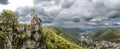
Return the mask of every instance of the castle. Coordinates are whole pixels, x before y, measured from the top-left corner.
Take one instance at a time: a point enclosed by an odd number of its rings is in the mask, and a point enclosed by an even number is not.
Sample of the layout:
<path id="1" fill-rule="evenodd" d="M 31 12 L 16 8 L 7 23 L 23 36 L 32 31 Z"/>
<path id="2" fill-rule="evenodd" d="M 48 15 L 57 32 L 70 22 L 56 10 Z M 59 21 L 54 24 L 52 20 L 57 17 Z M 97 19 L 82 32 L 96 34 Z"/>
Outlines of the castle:
<path id="1" fill-rule="evenodd" d="M 34 8 L 31 10 L 31 20 L 29 25 L 25 24 L 19 24 L 21 25 L 14 30 L 7 30 L 2 32 L 5 32 L 5 36 L 6 36 L 5 38 L 7 38 L 7 43 L 6 40 L 4 44 L 6 45 L 2 46 L 2 47 L 6 49 L 46 49 L 46 46 L 44 37 L 42 35 L 42 22 L 40 18 L 38 18 Z M 8 34 L 6 35 L 6 33 L 10 33 Z M 4 37 L 3 39 L 2 37 L 3 41 L 4 41 Z M 15 25 L 14 27 L 16 27 Z"/>
<path id="2" fill-rule="evenodd" d="M 40 18 L 38 18 L 36 13 L 34 8 L 33 10 L 32 8 L 31 13 L 31 28 L 33 28 L 33 30 L 37 30 L 36 31 L 40 29 L 41 31 L 42 26 L 42 22 Z"/>
<path id="3" fill-rule="evenodd" d="M 25 47 L 29 49 L 46 49 L 46 44 L 45 46 L 44 38 L 43 38 L 41 33 L 42 31 L 42 23 L 41 19 L 37 17 L 37 15 L 34 8 L 33 10 L 32 8 L 31 13 L 31 21 L 30 26 L 25 27 L 24 30 L 26 34 L 27 38 L 26 42 L 24 43 L 26 43 Z"/>

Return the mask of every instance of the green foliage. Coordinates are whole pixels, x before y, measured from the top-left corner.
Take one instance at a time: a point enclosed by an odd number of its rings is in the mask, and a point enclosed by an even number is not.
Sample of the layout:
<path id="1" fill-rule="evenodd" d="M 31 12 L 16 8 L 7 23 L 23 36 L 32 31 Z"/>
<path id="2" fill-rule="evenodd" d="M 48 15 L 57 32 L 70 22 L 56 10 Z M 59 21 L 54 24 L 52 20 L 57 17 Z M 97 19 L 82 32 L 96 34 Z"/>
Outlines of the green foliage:
<path id="1" fill-rule="evenodd" d="M 11 28 L 14 29 L 11 27 L 17 27 L 18 25 L 18 18 L 17 14 L 10 10 L 3 10 L 1 14 L 0 13 L 0 18 L 2 22 L 1 25 L 3 25 L 5 29 Z"/>
<path id="2" fill-rule="evenodd" d="M 77 44 L 79 44 L 79 40 L 77 39 L 79 39 L 78 34 L 79 36 L 79 33 L 74 31 L 70 28 L 64 28 L 52 27 L 48 27 L 53 30 L 54 30 L 56 34 L 61 36 L 66 39 Z"/>
<path id="3" fill-rule="evenodd" d="M 114 41 L 120 41 L 120 31 L 116 29 L 107 29 L 105 30 L 98 30 L 90 34 L 89 35 L 93 38 L 97 40 L 101 40 Z"/>
<path id="4" fill-rule="evenodd" d="M 21 33 L 22 34 L 17 34 L 17 38 L 22 39 L 26 38 L 25 34 Z"/>
<path id="5" fill-rule="evenodd" d="M 22 45 L 24 41 L 25 43 L 25 36 L 26 38 L 25 34 L 15 34 L 17 35 L 13 37 L 12 42 L 13 46 L 16 46 L 16 49 L 20 48 Z M 9 37 L 7 36 L 11 36 L 12 32 L 5 32 L 1 31 L 0 34 L 0 47 L 1 49 L 5 49 L 5 46 L 4 45 L 8 43 L 8 39 Z"/>
<path id="6" fill-rule="evenodd" d="M 4 32 L 0 32 L 0 48 L 3 49 L 4 49 L 4 44 L 7 43 L 8 35 L 11 33 Z"/>
<path id="7" fill-rule="evenodd" d="M 42 35 L 46 38 L 46 42 L 48 49 L 86 49 L 82 47 L 78 45 L 76 45 L 76 44 L 69 41 L 64 38 L 60 35 L 57 35 L 54 29 L 50 28 L 43 28 L 43 30 Z"/>

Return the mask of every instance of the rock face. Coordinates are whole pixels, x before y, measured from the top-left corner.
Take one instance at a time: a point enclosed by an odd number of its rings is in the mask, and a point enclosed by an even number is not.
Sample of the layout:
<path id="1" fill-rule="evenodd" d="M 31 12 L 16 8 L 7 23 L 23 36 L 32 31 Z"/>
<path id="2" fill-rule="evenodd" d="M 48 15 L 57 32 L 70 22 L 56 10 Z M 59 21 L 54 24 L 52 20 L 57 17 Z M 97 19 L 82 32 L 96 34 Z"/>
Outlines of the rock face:
<path id="1" fill-rule="evenodd" d="M 26 46 L 26 48 L 31 49 L 46 49 L 46 47 L 44 39 L 42 36 L 41 32 L 42 30 L 42 22 L 40 18 L 38 18 L 35 12 L 35 9 L 32 9 L 31 12 L 31 22 L 29 30 L 28 28 L 26 34 L 27 35 L 27 39 L 25 44 Z"/>

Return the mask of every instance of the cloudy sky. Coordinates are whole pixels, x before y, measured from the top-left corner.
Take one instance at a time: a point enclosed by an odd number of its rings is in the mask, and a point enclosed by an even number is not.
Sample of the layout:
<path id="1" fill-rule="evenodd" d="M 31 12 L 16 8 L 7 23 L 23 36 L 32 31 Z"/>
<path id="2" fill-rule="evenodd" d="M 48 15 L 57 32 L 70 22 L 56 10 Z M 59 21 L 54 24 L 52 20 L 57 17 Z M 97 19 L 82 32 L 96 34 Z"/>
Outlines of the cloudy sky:
<path id="1" fill-rule="evenodd" d="M 28 23 L 30 20 L 30 16 L 31 8 L 34 7 L 39 18 L 41 18 L 43 22 L 43 26 L 52 26 L 69 27 L 76 27 L 81 28 L 96 27 L 100 26 L 101 27 L 114 27 L 112 26 L 119 27 L 120 25 L 120 0 L 0 0 L 0 11 L 2 11 L 4 9 L 9 9 L 16 12 L 17 14 L 18 12 L 19 18 L 21 23 Z"/>

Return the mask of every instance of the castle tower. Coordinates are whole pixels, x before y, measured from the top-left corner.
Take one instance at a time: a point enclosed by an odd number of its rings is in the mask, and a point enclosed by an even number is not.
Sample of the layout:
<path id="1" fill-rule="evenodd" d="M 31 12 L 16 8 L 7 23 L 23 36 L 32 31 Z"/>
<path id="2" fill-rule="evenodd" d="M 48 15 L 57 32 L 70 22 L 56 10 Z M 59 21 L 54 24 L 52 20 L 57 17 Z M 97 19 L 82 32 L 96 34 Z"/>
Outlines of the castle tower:
<path id="1" fill-rule="evenodd" d="M 39 47 L 40 49 L 43 48 L 39 45 L 45 42 L 40 42 L 38 41 L 43 40 L 41 32 L 42 30 L 42 22 L 40 18 L 38 18 L 35 12 L 35 9 L 31 9 L 31 21 L 30 28 L 30 32 L 27 33 L 27 35 L 29 38 L 27 41 L 27 47 L 30 48 L 35 48 Z M 44 46 L 44 49 L 47 49 L 45 47 L 47 46 Z M 28 34 L 29 34 L 29 35 L 28 36 Z M 43 45 L 42 44 L 42 46 L 43 46 Z"/>
<path id="2" fill-rule="evenodd" d="M 37 15 L 34 8 L 32 8 L 31 11 L 31 27 L 32 29 L 37 31 L 38 30 L 42 27 L 42 22 L 40 18 L 37 18 Z"/>
<path id="3" fill-rule="evenodd" d="M 32 7 L 31 12 L 31 19 L 35 17 L 37 17 L 34 7 L 33 9 Z"/>

